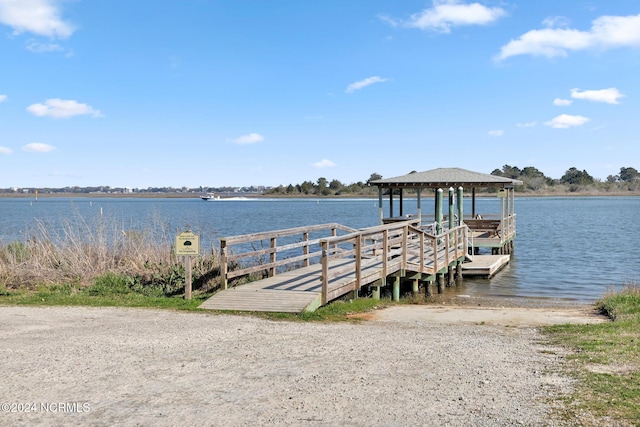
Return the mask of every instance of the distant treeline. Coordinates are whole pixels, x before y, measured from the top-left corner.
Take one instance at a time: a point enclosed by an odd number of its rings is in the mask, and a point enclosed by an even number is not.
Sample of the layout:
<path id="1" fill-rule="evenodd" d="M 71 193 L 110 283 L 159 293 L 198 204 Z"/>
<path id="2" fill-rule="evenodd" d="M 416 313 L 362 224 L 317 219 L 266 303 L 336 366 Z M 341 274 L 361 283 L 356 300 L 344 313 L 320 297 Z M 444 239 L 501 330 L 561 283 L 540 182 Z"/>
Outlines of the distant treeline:
<path id="1" fill-rule="evenodd" d="M 604 182 L 591 176 L 585 169 L 581 171 L 574 167 L 569 168 L 561 178 L 555 179 L 548 177 L 535 167 L 528 166 L 521 169 L 516 166 L 504 165 L 501 169 L 495 169 L 491 174 L 497 176 L 505 177 L 522 181 L 524 185 L 515 187 L 517 192 L 545 193 L 580 192 L 640 192 L 640 174 L 634 167 L 621 167 L 619 175 L 609 175 Z M 377 187 L 371 186 L 370 182 L 384 178 L 379 173 L 373 173 L 368 180 L 346 185 L 335 179 L 330 181 L 323 177 L 319 178 L 316 182 L 306 181 L 300 184 L 291 184 L 271 188 L 264 194 L 293 196 L 298 195 L 333 196 L 348 195 L 370 195 L 377 194 Z"/>
<path id="2" fill-rule="evenodd" d="M 299 184 L 282 185 L 275 187 L 260 186 L 238 187 L 198 187 L 194 188 L 182 187 L 149 187 L 145 189 L 136 188 L 103 186 L 91 187 L 35 188 L 30 187 L 20 188 L 0 188 L 0 194 L 32 194 L 37 191 L 41 194 L 124 194 L 141 195 L 166 194 L 182 195 L 212 193 L 225 195 L 240 194 L 248 195 L 295 196 L 364 196 L 377 195 L 377 187 L 369 184 L 384 177 L 373 172 L 367 180 L 349 184 L 345 184 L 336 179 L 331 180 L 321 177 L 316 182 L 306 181 Z M 615 193 L 640 192 L 640 174 L 634 167 L 621 167 L 618 175 L 609 175 L 605 181 L 592 177 L 586 170 L 580 170 L 574 167 L 569 168 L 560 179 L 550 178 L 535 167 L 528 166 L 521 169 L 516 166 L 505 165 L 501 168 L 493 170 L 492 175 L 521 180 L 524 185 L 516 187 L 516 192 L 541 193 Z"/>

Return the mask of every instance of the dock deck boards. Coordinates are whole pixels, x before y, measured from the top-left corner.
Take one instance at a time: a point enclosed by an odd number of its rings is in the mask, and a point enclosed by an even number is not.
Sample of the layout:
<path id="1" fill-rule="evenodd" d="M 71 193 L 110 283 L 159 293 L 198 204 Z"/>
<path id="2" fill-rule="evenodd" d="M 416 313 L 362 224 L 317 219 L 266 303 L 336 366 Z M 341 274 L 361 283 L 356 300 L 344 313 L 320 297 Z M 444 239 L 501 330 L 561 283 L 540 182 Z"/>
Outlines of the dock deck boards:
<path id="1" fill-rule="evenodd" d="M 320 305 L 322 288 L 320 263 L 285 272 L 253 282 L 218 292 L 202 304 L 199 308 L 218 310 L 277 312 L 299 313 L 306 310 L 316 308 Z M 354 274 L 345 274 L 334 278 L 328 291 L 334 299 L 348 293 L 357 279 Z M 381 278 L 381 268 L 377 263 L 362 268 L 362 274 L 363 282 L 370 284 Z M 335 259 L 330 262 L 332 268 L 338 268 L 348 266 L 354 263 L 353 259 Z M 393 263 L 387 268 L 387 273 L 392 273 L 399 270 L 399 263 Z"/>

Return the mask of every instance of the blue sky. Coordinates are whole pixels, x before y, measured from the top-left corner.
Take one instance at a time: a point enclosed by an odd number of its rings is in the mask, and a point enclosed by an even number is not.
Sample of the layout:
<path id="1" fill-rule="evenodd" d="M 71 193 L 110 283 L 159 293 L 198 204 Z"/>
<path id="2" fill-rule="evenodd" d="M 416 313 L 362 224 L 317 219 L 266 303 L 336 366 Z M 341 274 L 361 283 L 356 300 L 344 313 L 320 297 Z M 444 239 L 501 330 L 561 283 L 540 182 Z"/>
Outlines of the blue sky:
<path id="1" fill-rule="evenodd" d="M 506 164 L 520 167 L 533 166 L 556 179 L 572 166 L 601 179 L 617 174 L 622 166 L 640 168 L 640 2 L 633 0 L 446 1 L 336 0 L 309 1 L 153 0 L 0 0 L 0 187 L 125 186 L 129 187 L 289 185 L 324 177 L 348 183 L 367 180 L 373 172 L 389 177 L 441 167 L 459 167 L 487 173 Z"/>

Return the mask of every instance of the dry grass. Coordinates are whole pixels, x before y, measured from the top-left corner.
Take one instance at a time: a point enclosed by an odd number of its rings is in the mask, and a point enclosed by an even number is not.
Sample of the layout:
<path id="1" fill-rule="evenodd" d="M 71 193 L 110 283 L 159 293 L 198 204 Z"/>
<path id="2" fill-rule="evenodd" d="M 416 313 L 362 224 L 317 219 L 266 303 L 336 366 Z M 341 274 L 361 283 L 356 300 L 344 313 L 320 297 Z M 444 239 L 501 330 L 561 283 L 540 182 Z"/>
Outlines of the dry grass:
<path id="1" fill-rule="evenodd" d="M 116 221 L 102 218 L 95 223 L 88 223 L 82 218 L 77 217 L 68 221 L 61 229 L 54 229 L 41 222 L 37 223 L 34 229 L 25 234 L 31 236 L 23 241 L 15 241 L 0 248 L 0 284 L 4 284 L 7 288 L 27 288 L 32 289 L 40 285 L 67 283 L 73 283 L 81 286 L 87 285 L 99 277 L 109 273 L 134 277 L 144 284 L 175 274 L 181 264 L 174 254 L 173 245 L 175 234 L 170 232 L 161 221 L 156 220 L 144 230 L 126 230 Z M 194 268 L 194 278 L 205 276 L 217 267 L 217 257 L 213 248 L 209 254 L 196 260 Z"/>

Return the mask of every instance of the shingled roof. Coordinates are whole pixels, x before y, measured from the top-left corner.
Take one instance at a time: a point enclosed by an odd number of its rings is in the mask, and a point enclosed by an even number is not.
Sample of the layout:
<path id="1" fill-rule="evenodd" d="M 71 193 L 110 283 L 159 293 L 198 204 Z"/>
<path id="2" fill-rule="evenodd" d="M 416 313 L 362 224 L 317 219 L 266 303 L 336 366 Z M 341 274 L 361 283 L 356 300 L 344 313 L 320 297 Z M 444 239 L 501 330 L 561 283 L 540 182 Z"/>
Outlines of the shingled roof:
<path id="1" fill-rule="evenodd" d="M 473 187 L 479 188 L 486 187 L 503 188 L 518 185 L 523 185 L 522 181 L 467 170 L 459 168 L 439 168 L 427 171 L 411 173 L 403 176 L 371 181 L 371 184 L 383 188 L 396 188 L 400 187 L 415 188 L 424 188 Z"/>

